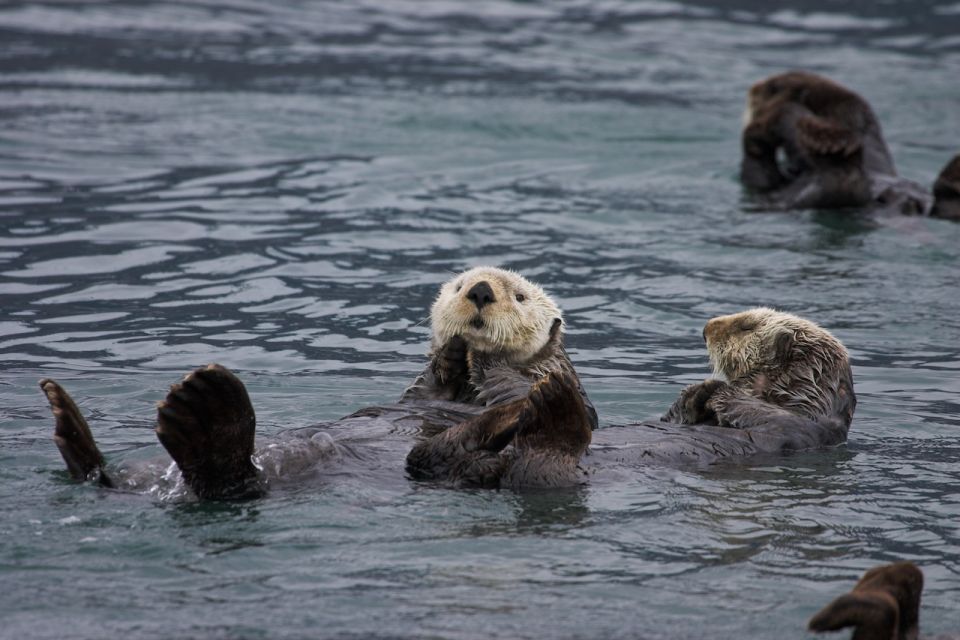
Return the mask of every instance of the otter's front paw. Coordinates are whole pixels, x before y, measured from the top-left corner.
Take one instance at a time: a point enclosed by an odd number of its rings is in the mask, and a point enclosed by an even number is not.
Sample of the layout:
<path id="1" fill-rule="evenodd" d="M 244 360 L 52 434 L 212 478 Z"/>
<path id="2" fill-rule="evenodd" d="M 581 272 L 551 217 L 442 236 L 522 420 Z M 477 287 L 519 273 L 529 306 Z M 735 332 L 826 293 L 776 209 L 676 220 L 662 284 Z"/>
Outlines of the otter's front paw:
<path id="1" fill-rule="evenodd" d="M 469 369 L 467 359 L 467 343 L 461 336 L 457 335 L 448 340 L 435 354 L 432 365 L 434 374 L 439 385 L 447 391 L 451 397 L 455 397 L 464 383 L 469 379 Z"/>
<path id="2" fill-rule="evenodd" d="M 665 421 L 675 422 L 683 424 L 715 423 L 717 419 L 715 411 L 707 404 L 715 392 L 726 385 L 724 381 L 713 379 L 708 379 L 701 383 L 694 384 L 685 388 L 668 412 L 664 417 Z"/>

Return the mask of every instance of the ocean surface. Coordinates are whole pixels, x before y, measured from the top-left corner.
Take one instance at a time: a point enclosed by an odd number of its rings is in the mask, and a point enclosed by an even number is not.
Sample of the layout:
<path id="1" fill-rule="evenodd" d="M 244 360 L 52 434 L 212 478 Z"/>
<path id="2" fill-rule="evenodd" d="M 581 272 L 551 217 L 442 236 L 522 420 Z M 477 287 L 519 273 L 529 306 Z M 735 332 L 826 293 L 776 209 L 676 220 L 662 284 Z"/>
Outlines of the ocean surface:
<path id="1" fill-rule="evenodd" d="M 912 559 L 926 574 L 921 629 L 931 635 L 960 628 L 960 224 L 918 218 L 759 211 L 738 184 L 739 136 L 746 89 L 765 75 L 800 67 L 827 75 L 862 93 L 876 109 L 901 175 L 927 185 L 960 146 L 960 4 L 955 1 L 794 3 L 567 0 L 552 2 L 160 0 L 6 2 L 0 4 L 0 632 L 3 638 L 429 638 L 433 639 L 808 638 L 806 619 L 875 564 Z M 189 369 L 213 361 L 229 366 L 246 382 L 258 414 L 258 439 L 396 399 L 425 363 L 432 296 L 451 273 L 482 263 L 514 268 L 544 286 L 565 309 L 570 352 L 604 427 L 661 415 L 682 387 L 710 374 L 700 328 L 712 316 L 764 304 L 806 316 L 837 334 L 852 354 L 859 403 L 847 445 L 839 449 L 700 469 L 651 467 L 578 489 L 534 492 L 464 491 L 336 473 L 244 503 L 204 503 L 109 491 L 70 481 L 51 438 L 53 422 L 36 380 L 55 377 L 75 396 L 110 462 L 164 458 L 152 431 L 156 401 Z"/>

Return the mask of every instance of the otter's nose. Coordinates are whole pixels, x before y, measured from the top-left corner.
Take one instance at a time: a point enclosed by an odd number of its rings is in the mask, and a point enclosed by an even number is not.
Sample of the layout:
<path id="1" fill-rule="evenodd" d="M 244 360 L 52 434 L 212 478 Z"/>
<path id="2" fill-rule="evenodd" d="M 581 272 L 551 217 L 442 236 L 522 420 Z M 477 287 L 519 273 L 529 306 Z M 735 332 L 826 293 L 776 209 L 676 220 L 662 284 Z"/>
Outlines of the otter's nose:
<path id="1" fill-rule="evenodd" d="M 496 301 L 493 291 L 488 282 L 482 281 L 473 286 L 466 294 L 466 298 L 474 303 L 479 311 L 485 306 Z"/>

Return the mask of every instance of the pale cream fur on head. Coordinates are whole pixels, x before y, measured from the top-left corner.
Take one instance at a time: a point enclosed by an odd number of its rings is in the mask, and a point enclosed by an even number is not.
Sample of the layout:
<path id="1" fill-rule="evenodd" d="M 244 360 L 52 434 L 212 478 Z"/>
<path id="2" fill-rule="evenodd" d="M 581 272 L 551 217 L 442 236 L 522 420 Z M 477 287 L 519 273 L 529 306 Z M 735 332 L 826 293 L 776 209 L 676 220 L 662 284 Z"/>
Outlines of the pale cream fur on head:
<path id="1" fill-rule="evenodd" d="M 511 363 L 521 364 L 531 359 L 550 339 L 551 328 L 556 320 L 562 320 L 561 311 L 549 296 L 539 287 L 515 272 L 490 266 L 481 266 L 466 271 L 454 277 L 443 285 L 431 309 L 434 348 L 439 348 L 455 335 L 460 335 L 473 351 L 501 357 Z M 492 290 L 495 301 L 478 310 L 475 303 L 466 297 L 471 288 L 484 281 Z M 563 331 L 562 323 L 558 330 Z"/>
<path id="2" fill-rule="evenodd" d="M 832 334 L 810 321 L 791 314 L 764 307 L 759 307 L 750 310 L 711 319 L 706 325 L 704 331 L 708 353 L 716 375 L 732 380 L 744 375 L 783 364 L 778 360 L 782 357 L 777 348 L 778 340 L 788 336 L 792 342 L 813 350 L 826 356 L 849 358 L 846 349 Z"/>

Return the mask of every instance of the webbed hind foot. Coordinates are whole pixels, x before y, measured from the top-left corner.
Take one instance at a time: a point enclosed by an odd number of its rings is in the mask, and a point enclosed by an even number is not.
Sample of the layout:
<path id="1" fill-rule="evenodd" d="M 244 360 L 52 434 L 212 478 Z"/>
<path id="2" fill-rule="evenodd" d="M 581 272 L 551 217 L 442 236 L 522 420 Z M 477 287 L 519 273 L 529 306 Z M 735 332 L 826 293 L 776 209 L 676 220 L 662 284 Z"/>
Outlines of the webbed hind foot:
<path id="1" fill-rule="evenodd" d="M 114 487 L 113 483 L 104 471 L 105 461 L 95 442 L 89 427 L 72 398 L 57 382 L 46 378 L 39 381 L 39 385 L 47 398 L 56 421 L 53 439 L 59 450 L 72 477 L 80 481 L 95 479 L 103 486 Z"/>
<path id="2" fill-rule="evenodd" d="M 200 499 L 233 499 L 255 497 L 263 493 L 258 472 L 251 459 L 254 452 L 255 414 L 244 384 L 224 366 L 213 364 L 192 371 L 179 383 L 172 385 L 166 399 L 158 404 L 158 423 L 155 434 L 177 464 L 187 484 Z"/>

